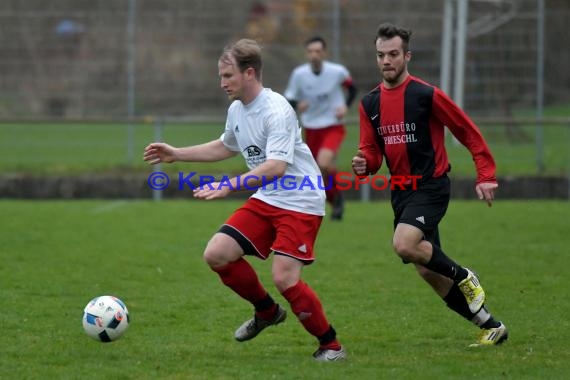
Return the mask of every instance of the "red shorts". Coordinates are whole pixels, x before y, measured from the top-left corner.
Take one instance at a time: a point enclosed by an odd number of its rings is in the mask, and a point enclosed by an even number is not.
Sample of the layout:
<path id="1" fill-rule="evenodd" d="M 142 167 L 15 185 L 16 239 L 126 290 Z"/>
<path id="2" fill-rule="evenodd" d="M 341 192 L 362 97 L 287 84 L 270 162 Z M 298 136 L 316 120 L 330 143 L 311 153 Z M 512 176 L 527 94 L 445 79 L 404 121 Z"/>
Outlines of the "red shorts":
<path id="1" fill-rule="evenodd" d="M 220 229 L 219 232 L 227 234 L 235 239 L 247 255 L 254 255 L 262 259 L 266 260 L 272 251 L 278 254 L 292 257 L 301 261 L 306 264 L 311 264 L 314 260 L 314 245 L 322 220 L 322 216 L 302 213 L 276 207 L 254 198 L 249 198 L 245 204 L 234 212 Z"/>
<path id="2" fill-rule="evenodd" d="M 328 127 L 319 129 L 313 129 L 305 128 L 305 141 L 311 151 L 313 156 L 316 157 L 319 151 L 324 148 L 331 150 L 336 153 L 338 152 L 346 134 L 345 125 L 339 124 Z"/>

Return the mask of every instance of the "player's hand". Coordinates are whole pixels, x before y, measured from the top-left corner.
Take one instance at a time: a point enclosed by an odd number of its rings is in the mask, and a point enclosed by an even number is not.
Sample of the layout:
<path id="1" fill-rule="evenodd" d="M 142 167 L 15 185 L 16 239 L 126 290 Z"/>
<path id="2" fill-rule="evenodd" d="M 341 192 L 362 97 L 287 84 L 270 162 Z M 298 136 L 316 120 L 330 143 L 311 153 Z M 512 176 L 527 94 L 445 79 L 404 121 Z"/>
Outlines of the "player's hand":
<path id="1" fill-rule="evenodd" d="M 309 107 L 309 102 L 304 100 L 302 101 L 300 101 L 297 105 L 297 109 L 299 113 L 304 113 Z"/>
<path id="2" fill-rule="evenodd" d="M 498 184 L 496 183 L 488 182 L 484 182 L 476 185 L 475 189 L 478 196 L 480 200 L 485 200 L 490 208 L 492 206 L 492 202 L 494 199 L 494 194 L 497 188 L 498 188 Z"/>
<path id="3" fill-rule="evenodd" d="M 198 188 L 193 191 L 193 194 L 195 198 L 207 200 L 211 200 L 225 198 L 231 192 L 231 188 L 228 186 L 224 186 L 220 187 L 220 182 L 214 182 L 206 184 L 201 188 Z"/>
<path id="4" fill-rule="evenodd" d="M 336 118 L 340 121 L 341 120 L 346 116 L 348 109 L 349 108 L 345 105 L 343 105 L 337 108 L 336 109 L 335 114 Z"/>
<path id="5" fill-rule="evenodd" d="M 360 175 L 366 175 L 367 173 L 367 164 L 366 160 L 362 151 L 358 150 L 357 154 L 353 157 L 352 162 L 352 167 L 355 174 Z"/>
<path id="6" fill-rule="evenodd" d="M 148 162 L 152 165 L 157 164 L 162 162 L 167 163 L 171 163 L 176 161 L 176 149 L 170 145 L 165 143 L 151 143 L 145 148 L 144 153 L 143 160 Z"/>

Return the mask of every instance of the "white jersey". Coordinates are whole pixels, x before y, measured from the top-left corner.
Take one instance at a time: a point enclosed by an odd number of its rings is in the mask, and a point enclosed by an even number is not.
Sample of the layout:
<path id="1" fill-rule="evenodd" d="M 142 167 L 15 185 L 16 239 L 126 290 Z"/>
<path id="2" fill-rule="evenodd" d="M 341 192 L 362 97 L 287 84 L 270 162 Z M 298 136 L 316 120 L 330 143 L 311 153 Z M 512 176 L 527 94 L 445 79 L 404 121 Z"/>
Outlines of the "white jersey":
<path id="1" fill-rule="evenodd" d="M 286 90 L 284 95 L 288 100 L 299 101 L 307 101 L 309 105 L 307 110 L 301 114 L 301 121 L 304 127 L 310 129 L 320 129 L 344 122 L 336 118 L 335 114 L 338 107 L 346 104 L 345 96 L 342 86 L 343 82 L 351 78 L 348 70 L 342 65 L 326 61 L 324 60 L 321 71 L 318 75 L 313 72 L 309 63 L 298 66 L 292 73 Z"/>
<path id="2" fill-rule="evenodd" d="M 323 182 L 319 169 L 308 147 L 302 140 L 301 132 L 295 112 L 285 98 L 269 89 L 264 88 L 252 102 L 246 105 L 236 99 L 230 106 L 228 112 L 225 130 L 220 139 L 229 150 L 242 153 L 250 170 L 260 165 L 269 159 L 274 159 L 284 161 L 288 164 L 284 176 L 277 181 L 260 188 L 251 196 L 276 207 L 299 212 L 317 215 L 325 215 L 325 195 L 324 188 L 329 185 Z M 242 180 L 239 186 L 243 186 Z"/>

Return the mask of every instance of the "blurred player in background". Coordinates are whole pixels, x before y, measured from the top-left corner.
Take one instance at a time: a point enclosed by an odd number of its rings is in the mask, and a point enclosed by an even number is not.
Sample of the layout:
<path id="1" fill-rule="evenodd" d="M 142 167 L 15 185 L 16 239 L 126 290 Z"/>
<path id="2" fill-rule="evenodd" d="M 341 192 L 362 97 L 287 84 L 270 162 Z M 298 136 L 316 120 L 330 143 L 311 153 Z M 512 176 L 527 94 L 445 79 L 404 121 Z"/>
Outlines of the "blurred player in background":
<path id="1" fill-rule="evenodd" d="M 305 130 L 305 140 L 318 164 L 327 185 L 326 195 L 328 201 L 333 207 L 331 216 L 333 220 L 341 220 L 344 212 L 344 201 L 342 193 L 336 188 L 336 157 L 346 134 L 344 120 L 348 108 L 356 97 L 356 90 L 349 72 L 344 66 L 326 60 L 326 41 L 320 37 L 314 37 L 306 41 L 305 48 L 308 62 L 295 68 L 290 77 L 288 85 L 284 95 L 295 109 L 300 113 L 302 124 Z M 332 181 L 328 180 L 331 175 Z"/>
<path id="2" fill-rule="evenodd" d="M 500 344 L 508 338 L 507 329 L 503 323 L 494 319 L 485 306 L 485 293 L 475 273 L 457 264 L 442 251 L 438 231 L 438 225 L 446 212 L 450 197 L 450 181 L 447 174 L 451 169 L 444 146 L 444 126 L 448 127 L 452 133 L 471 152 L 477 171 L 476 191 L 480 199 L 484 199 L 491 206 L 497 186 L 495 162 L 485 141 L 477 127 L 461 109 L 441 90 L 409 74 L 407 65 L 411 58 L 409 47 L 411 32 L 390 24 L 382 24 L 379 28 L 375 40 L 378 65 L 382 75 L 382 83 L 363 98 L 360 107 L 360 139 L 359 150 L 352 163 L 354 172 L 358 175 L 368 175 L 378 172 L 384 156 L 391 174 L 404 176 L 415 175 L 421 177 L 415 190 L 410 183 L 408 188 L 392 190 L 391 199 L 395 217 L 394 224 L 393 248 L 405 263 L 414 263 L 420 275 L 446 303 L 449 308 L 481 328 L 479 340 L 473 346 Z"/>
<path id="3" fill-rule="evenodd" d="M 243 39 L 225 48 L 218 62 L 219 74 L 222 88 L 233 102 L 229 107 L 225 130 L 219 139 L 200 145 L 176 148 L 164 143 L 153 143 L 145 148 L 144 159 L 150 163 L 184 161 L 189 162 L 206 161 L 210 162 L 223 160 L 242 153 L 250 171 L 231 179 L 229 184 L 212 183 L 212 187 L 197 188 L 193 193 L 196 198 L 208 200 L 225 197 L 234 190 L 260 187 L 243 206 L 234 212 L 209 242 L 204 253 L 204 258 L 212 270 L 218 274 L 222 282 L 240 296 L 251 303 L 255 310 L 254 316 L 235 331 L 235 339 L 241 342 L 254 339 L 264 328 L 284 322 L 287 313 L 266 291 L 253 268 L 242 256 L 251 255 L 266 260 L 273 251 L 272 274 L 275 287 L 290 304 L 292 310 L 306 330 L 318 339 L 319 347 L 313 356 L 318 361 L 333 361 L 346 358 L 346 353 L 336 337 L 336 332 L 329 323 L 317 295 L 301 278 L 303 268 L 314 261 L 313 247 L 324 215 L 325 195 L 323 190 L 291 189 L 272 184 L 262 187 L 267 182 L 287 175 L 299 179 L 308 177 L 316 184 L 320 172 L 306 144 L 302 141 L 301 132 L 295 112 L 284 97 L 264 87 L 261 81 L 262 62 L 260 46 L 253 40 Z"/>

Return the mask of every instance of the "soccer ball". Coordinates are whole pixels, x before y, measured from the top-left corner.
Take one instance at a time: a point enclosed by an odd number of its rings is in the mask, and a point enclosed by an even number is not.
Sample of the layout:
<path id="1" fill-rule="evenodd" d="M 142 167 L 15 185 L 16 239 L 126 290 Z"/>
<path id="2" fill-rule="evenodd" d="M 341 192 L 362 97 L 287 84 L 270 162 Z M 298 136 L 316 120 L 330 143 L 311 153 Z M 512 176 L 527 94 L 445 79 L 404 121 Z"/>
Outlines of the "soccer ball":
<path id="1" fill-rule="evenodd" d="M 105 342 L 115 341 L 121 337 L 129 326 L 129 315 L 128 310 L 124 302 L 113 296 L 101 296 L 93 299 L 85 306 L 83 317 L 83 327 L 87 335 L 98 341 Z"/>

